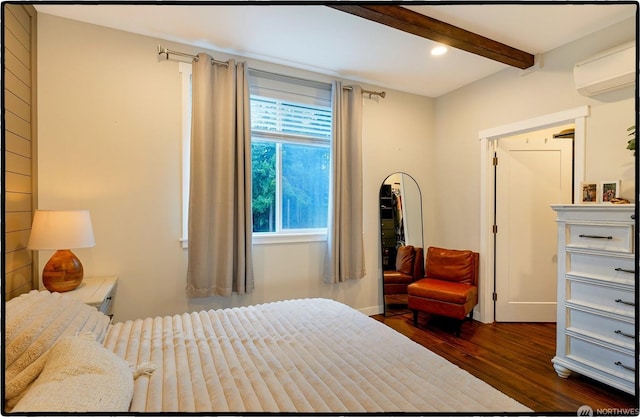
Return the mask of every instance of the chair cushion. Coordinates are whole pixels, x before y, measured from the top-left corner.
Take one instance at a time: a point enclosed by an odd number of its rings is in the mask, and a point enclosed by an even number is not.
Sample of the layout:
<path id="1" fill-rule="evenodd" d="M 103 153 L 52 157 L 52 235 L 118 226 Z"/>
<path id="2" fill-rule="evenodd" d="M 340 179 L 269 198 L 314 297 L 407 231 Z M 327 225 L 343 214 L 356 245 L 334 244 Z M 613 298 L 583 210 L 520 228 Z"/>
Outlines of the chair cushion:
<path id="1" fill-rule="evenodd" d="M 398 271 L 384 271 L 383 276 L 384 280 L 384 284 L 404 283 L 408 283 L 412 282 L 413 278 L 411 275 L 408 275 Z"/>
<path id="2" fill-rule="evenodd" d="M 477 298 L 477 287 L 467 284 L 436 279 L 424 278 L 413 283 L 408 286 L 408 294 L 411 296 L 438 300 L 440 301 L 458 304 L 464 304 L 470 300 Z"/>
<path id="3" fill-rule="evenodd" d="M 396 266 L 396 270 L 412 277 L 414 270 L 415 250 L 414 246 L 408 245 L 406 246 L 401 246 L 397 249 Z"/>
<path id="4" fill-rule="evenodd" d="M 427 249 L 425 273 L 425 277 L 470 284 L 474 284 L 475 267 L 474 254 L 471 250 L 456 250 L 433 247 Z"/>
<path id="5" fill-rule="evenodd" d="M 405 295 L 407 294 L 407 289 L 408 283 L 393 283 L 391 284 L 384 284 L 384 294 L 385 296 L 392 295 L 396 295 L 400 294 Z"/>

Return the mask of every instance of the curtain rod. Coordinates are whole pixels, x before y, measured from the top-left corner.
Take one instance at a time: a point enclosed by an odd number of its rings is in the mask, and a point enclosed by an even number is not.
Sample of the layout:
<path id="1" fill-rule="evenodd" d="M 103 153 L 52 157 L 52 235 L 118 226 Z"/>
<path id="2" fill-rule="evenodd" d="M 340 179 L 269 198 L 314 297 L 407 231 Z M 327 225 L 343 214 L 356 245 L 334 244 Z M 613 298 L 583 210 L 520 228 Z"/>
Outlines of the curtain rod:
<path id="1" fill-rule="evenodd" d="M 376 95 L 382 97 L 380 98 L 385 98 L 386 94 L 386 92 L 384 91 L 379 92 L 362 89 L 362 94 L 367 94 L 369 95 L 369 99 L 371 99 L 373 95 Z M 348 86 L 344 87 L 343 88 L 343 89 L 350 90 L 352 90 L 352 87 Z"/>
<path id="2" fill-rule="evenodd" d="M 171 54 L 176 55 L 187 57 L 194 59 L 196 62 L 199 59 L 197 55 L 190 54 L 182 52 L 169 50 L 168 48 L 164 48 L 160 45 L 158 45 L 158 55 L 165 54 L 167 60 L 169 59 L 169 55 Z M 223 61 L 218 61 L 213 58 L 211 58 L 211 64 L 215 64 L 219 65 L 228 66 L 228 63 Z"/>
<path id="3" fill-rule="evenodd" d="M 169 59 L 170 54 L 182 56 L 191 58 L 197 61 L 198 59 L 197 55 L 190 54 L 182 52 L 169 50 L 168 48 L 164 48 L 160 45 L 158 45 L 158 55 L 165 54 L 166 59 Z M 375 95 L 385 98 L 386 94 L 384 91 L 380 92 L 373 91 L 362 89 L 362 94 L 368 94 L 370 99 Z M 221 65 L 228 66 L 228 62 L 218 61 L 212 58 L 210 63 Z M 353 87 L 343 87 L 343 89 L 351 90 Z"/>
<path id="4" fill-rule="evenodd" d="M 380 96 L 381 98 L 385 98 L 386 94 L 386 92 L 384 91 L 379 92 L 367 90 L 364 90 L 363 88 L 362 92 L 363 94 L 367 94 L 369 95 L 369 99 L 371 99 L 371 96 L 374 95 Z"/>

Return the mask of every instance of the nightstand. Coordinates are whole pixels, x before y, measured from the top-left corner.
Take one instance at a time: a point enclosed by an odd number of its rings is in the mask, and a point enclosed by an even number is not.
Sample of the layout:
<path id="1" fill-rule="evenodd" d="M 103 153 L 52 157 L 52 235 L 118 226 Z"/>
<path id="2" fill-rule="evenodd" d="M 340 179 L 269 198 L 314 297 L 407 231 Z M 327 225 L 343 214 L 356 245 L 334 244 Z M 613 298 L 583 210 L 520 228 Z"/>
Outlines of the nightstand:
<path id="1" fill-rule="evenodd" d="M 115 298 L 118 276 L 107 276 L 105 277 L 96 277 L 84 278 L 81 284 L 75 289 L 68 292 L 62 293 L 62 295 L 76 298 L 84 303 L 95 307 L 109 317 L 113 317 L 113 302 Z"/>

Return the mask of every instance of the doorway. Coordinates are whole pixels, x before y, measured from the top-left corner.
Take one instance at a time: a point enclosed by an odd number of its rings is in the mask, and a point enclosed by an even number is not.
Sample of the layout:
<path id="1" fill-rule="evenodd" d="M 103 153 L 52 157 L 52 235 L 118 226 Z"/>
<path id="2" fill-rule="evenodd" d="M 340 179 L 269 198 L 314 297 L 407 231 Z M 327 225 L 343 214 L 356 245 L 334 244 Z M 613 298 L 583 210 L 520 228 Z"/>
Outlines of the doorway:
<path id="1" fill-rule="evenodd" d="M 573 152 L 573 124 L 569 124 L 496 139 L 495 188 L 496 225 L 495 288 L 495 320 L 501 322 L 556 322 L 557 279 L 557 231 L 554 212 L 549 208 L 553 204 L 570 204 L 572 200 Z"/>
<path id="2" fill-rule="evenodd" d="M 474 309 L 478 320 L 484 323 L 490 323 L 495 321 L 495 306 L 493 298 L 495 290 L 495 263 L 496 249 L 494 245 L 494 237 L 493 228 L 495 217 L 495 200 L 493 159 L 496 151 L 497 139 L 551 127 L 556 127 L 572 123 L 575 127 L 574 146 L 574 166 L 573 179 L 574 201 L 579 201 L 578 189 L 585 176 L 585 135 L 586 119 L 591 111 L 588 105 L 545 115 L 483 130 L 479 132 L 481 164 L 480 175 L 480 254 L 479 305 Z"/>

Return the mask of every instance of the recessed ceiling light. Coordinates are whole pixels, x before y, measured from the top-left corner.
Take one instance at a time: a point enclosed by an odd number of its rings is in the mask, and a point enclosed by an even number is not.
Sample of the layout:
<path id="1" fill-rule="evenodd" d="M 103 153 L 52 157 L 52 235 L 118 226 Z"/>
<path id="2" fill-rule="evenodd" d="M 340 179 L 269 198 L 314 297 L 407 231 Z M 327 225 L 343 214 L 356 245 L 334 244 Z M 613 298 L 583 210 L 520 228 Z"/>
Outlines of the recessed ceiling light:
<path id="1" fill-rule="evenodd" d="M 448 50 L 446 46 L 444 46 L 440 45 L 435 47 L 431 50 L 431 54 L 435 56 L 437 56 L 445 54 L 447 51 Z"/>

